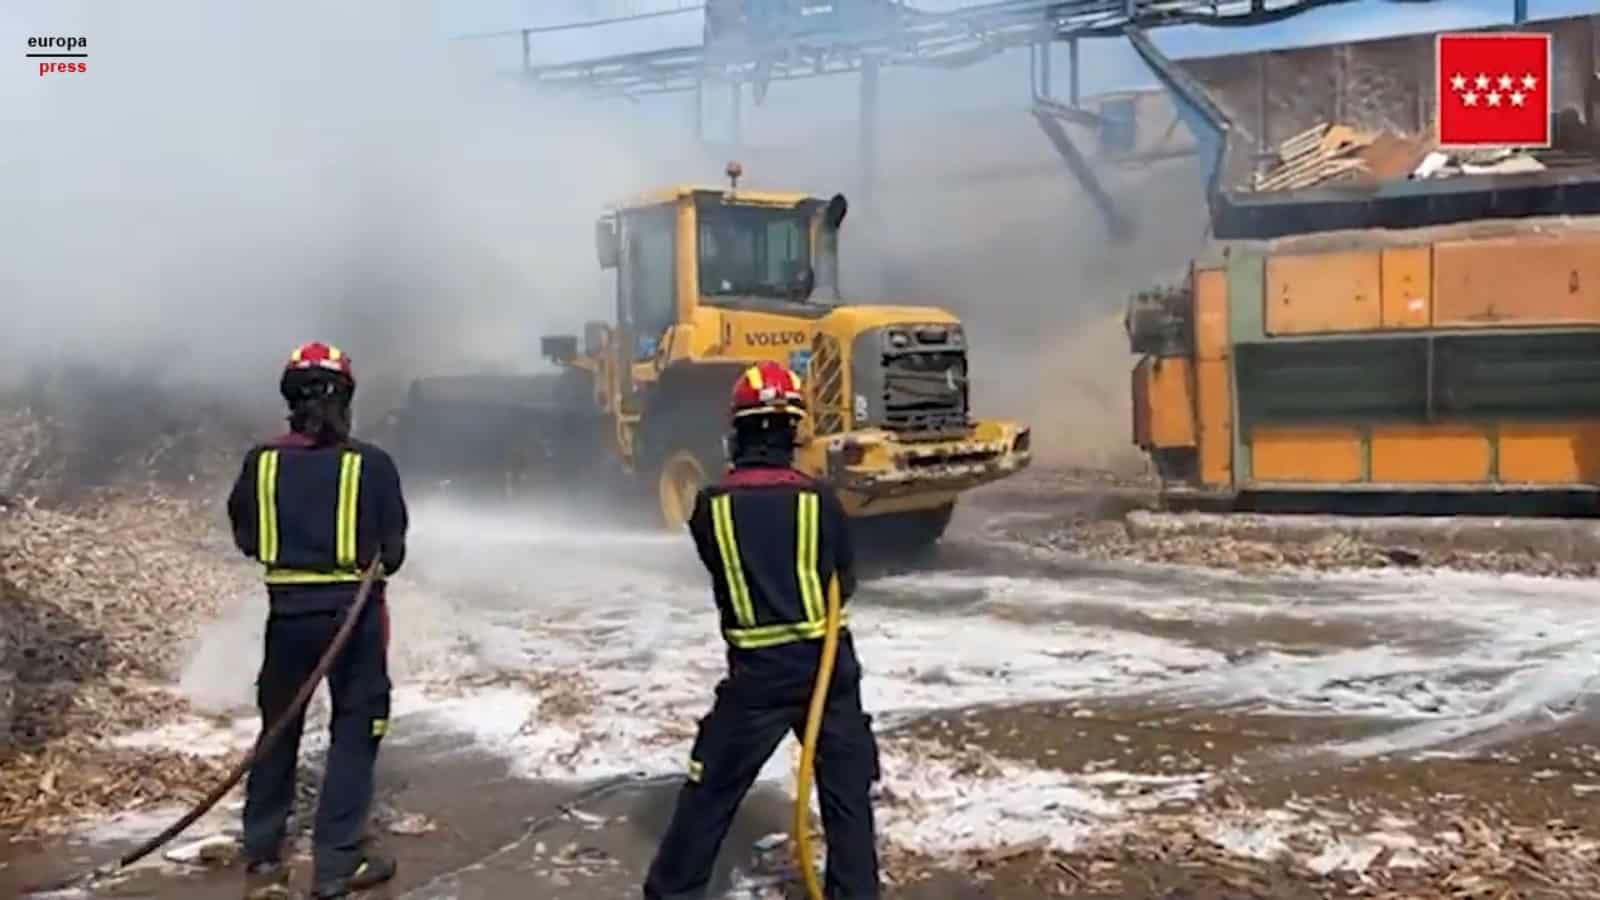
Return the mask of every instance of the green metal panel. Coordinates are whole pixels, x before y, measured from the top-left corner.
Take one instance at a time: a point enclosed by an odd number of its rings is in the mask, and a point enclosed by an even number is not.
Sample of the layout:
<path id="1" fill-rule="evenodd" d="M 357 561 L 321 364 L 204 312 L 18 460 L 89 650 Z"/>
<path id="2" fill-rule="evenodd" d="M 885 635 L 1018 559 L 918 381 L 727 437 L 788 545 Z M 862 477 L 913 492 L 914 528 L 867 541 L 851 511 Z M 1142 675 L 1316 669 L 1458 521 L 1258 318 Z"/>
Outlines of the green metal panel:
<path id="1" fill-rule="evenodd" d="M 1262 254 L 1246 251 L 1233 250 L 1229 253 L 1226 266 L 1228 298 L 1230 344 L 1265 341 L 1266 337 L 1264 328 L 1265 258 Z"/>
<path id="2" fill-rule="evenodd" d="M 1239 489 L 1254 479 L 1250 445 L 1246 440 L 1240 408 L 1238 359 L 1232 348 L 1241 343 L 1264 340 L 1264 279 L 1265 257 L 1259 254 L 1234 250 L 1227 255 L 1226 264 L 1231 419 L 1233 446 L 1231 471 L 1234 489 Z"/>

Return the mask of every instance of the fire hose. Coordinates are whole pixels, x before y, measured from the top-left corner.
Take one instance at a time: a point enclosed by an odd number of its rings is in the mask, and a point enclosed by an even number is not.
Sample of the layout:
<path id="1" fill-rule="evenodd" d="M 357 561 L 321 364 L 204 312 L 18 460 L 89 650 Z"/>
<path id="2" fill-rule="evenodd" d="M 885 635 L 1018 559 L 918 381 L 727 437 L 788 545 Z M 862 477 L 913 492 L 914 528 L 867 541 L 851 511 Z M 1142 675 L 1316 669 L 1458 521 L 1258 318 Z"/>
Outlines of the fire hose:
<path id="1" fill-rule="evenodd" d="M 262 734 L 250 752 L 196 806 L 166 829 L 106 865 L 53 883 L 25 890 L 24 895 L 52 893 L 82 887 L 126 869 L 167 844 L 210 810 L 233 788 L 261 755 L 275 743 L 289 723 L 303 709 L 349 639 L 369 598 L 381 561 L 375 561 L 363 574 L 360 586 L 347 615 L 318 662 L 288 708 Z M 824 900 L 811 851 L 809 815 L 816 747 L 836 659 L 842 607 L 836 578 L 829 583 L 823 644 L 802 740 L 792 824 L 792 840 L 808 900 Z M 608 791 L 624 785 L 608 784 L 602 789 Z M 639 779 L 625 778 L 620 781 L 631 783 Z"/>
<path id="2" fill-rule="evenodd" d="M 797 775 L 797 785 L 792 824 L 793 844 L 808 900 L 823 900 L 823 895 L 816 871 L 810 843 L 809 813 L 816 745 L 831 683 L 837 651 L 841 614 L 841 604 L 838 579 L 830 580 L 827 602 L 824 639 L 805 726 Z"/>
<path id="3" fill-rule="evenodd" d="M 164 830 L 106 865 L 46 886 L 30 889 L 25 894 L 50 893 L 80 887 L 123 870 L 164 846 L 213 808 L 240 780 L 262 754 L 276 742 L 288 725 L 303 709 L 350 638 L 367 602 L 382 560 L 374 560 L 363 573 L 357 593 L 343 621 L 311 674 L 302 685 L 288 708 L 264 730 L 254 746 L 234 767 L 225 778 L 191 810 Z"/>

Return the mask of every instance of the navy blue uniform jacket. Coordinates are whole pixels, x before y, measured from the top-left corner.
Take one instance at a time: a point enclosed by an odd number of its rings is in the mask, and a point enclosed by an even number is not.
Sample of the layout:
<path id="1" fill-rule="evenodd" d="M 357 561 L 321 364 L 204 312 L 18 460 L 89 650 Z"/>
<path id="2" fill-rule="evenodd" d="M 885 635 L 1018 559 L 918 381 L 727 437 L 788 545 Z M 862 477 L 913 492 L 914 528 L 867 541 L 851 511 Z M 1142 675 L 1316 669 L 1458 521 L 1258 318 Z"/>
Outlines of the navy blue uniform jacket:
<path id="1" fill-rule="evenodd" d="M 395 574 L 405 562 L 408 515 L 397 468 L 389 454 L 377 446 L 352 439 L 340 444 L 318 444 L 302 434 L 290 433 L 248 451 L 227 503 L 236 547 L 247 557 L 259 558 L 260 548 L 257 467 L 263 450 L 278 450 L 276 486 L 277 567 L 302 571 L 330 572 L 340 568 L 336 548 L 342 455 L 354 450 L 362 458 L 356 502 L 355 563 L 362 571 L 376 558 L 382 558 L 384 574 Z M 268 585 L 273 613 L 289 614 L 337 609 L 352 601 L 358 586 L 354 580 L 327 584 Z M 382 599 L 382 579 L 374 587 L 374 600 Z"/>
<path id="2" fill-rule="evenodd" d="M 727 567 L 712 510 L 713 500 L 724 495 L 728 498 L 742 592 L 749 599 L 756 627 L 802 623 L 813 618 L 807 613 L 802 572 L 814 571 L 824 600 L 830 579 L 838 578 L 842 605 L 856 590 L 855 559 L 848 518 L 832 488 L 788 467 L 749 466 L 731 470 L 720 483 L 701 489 L 688 525 L 699 556 L 709 573 L 724 635 L 737 633 L 739 626 Z M 752 676 L 773 685 L 808 682 L 815 676 L 822 641 L 815 637 L 751 649 L 736 647 L 730 639 L 727 658 L 733 677 Z M 849 629 L 841 629 L 835 676 L 842 683 L 860 676 Z M 799 540 L 804 519 L 799 515 L 801 499 L 808 496 L 814 513 L 815 543 Z"/>

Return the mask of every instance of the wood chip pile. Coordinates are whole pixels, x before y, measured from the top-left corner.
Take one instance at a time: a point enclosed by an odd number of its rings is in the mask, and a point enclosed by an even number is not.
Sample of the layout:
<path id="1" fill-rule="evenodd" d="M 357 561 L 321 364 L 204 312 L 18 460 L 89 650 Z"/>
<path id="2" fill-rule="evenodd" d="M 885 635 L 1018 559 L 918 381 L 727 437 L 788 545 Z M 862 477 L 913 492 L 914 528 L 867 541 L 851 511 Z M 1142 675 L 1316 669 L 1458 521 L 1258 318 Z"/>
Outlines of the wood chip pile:
<path id="1" fill-rule="evenodd" d="M 94 495 L 77 511 L 47 509 L 33 501 L 9 500 L 0 510 L 0 618 L 12 645 L 15 692 L 9 754 L 0 766 L 0 831 L 26 835 L 50 830 L 68 817 L 112 811 L 149 798 L 185 798 L 215 775 L 228 760 L 190 758 L 170 753 L 111 749 L 104 742 L 118 734 L 159 725 L 187 711 L 187 704 L 159 685 L 170 682 L 174 663 L 198 625 L 239 592 L 253 590 L 249 565 L 218 552 L 226 543 L 216 510 L 146 491 Z"/>
<path id="2" fill-rule="evenodd" d="M 173 488 L 211 485 L 236 475 L 240 451 L 274 422 L 251 422 L 217 398 L 97 370 L 65 369 L 37 371 L 27 385 L 0 390 L 0 496 L 32 496 L 54 503 L 82 500 L 86 491 L 157 483 Z"/>

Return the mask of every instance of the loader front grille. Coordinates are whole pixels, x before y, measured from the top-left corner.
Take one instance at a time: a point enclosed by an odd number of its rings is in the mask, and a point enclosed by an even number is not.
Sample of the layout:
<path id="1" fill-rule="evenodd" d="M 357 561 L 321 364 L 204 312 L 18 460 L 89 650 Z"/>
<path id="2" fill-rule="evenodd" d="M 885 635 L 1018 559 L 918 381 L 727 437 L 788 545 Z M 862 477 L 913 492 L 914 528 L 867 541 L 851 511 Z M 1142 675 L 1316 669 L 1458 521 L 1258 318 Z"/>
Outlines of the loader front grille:
<path id="1" fill-rule="evenodd" d="M 848 421 L 843 389 L 844 372 L 839 344 L 835 338 L 825 334 L 817 334 L 813 342 L 808 377 L 812 390 L 813 420 L 816 433 L 823 435 L 836 434 L 846 430 Z"/>
<path id="2" fill-rule="evenodd" d="M 854 340 L 851 387 L 855 427 L 881 427 L 912 438 L 946 438 L 965 434 L 970 429 L 967 360 L 964 334 L 957 324 L 904 324 L 866 330 Z"/>
<path id="3" fill-rule="evenodd" d="M 958 351 L 933 352 L 884 353 L 883 426 L 894 431 L 921 433 L 947 433 L 963 431 L 967 425 L 967 379 L 965 354 Z"/>

